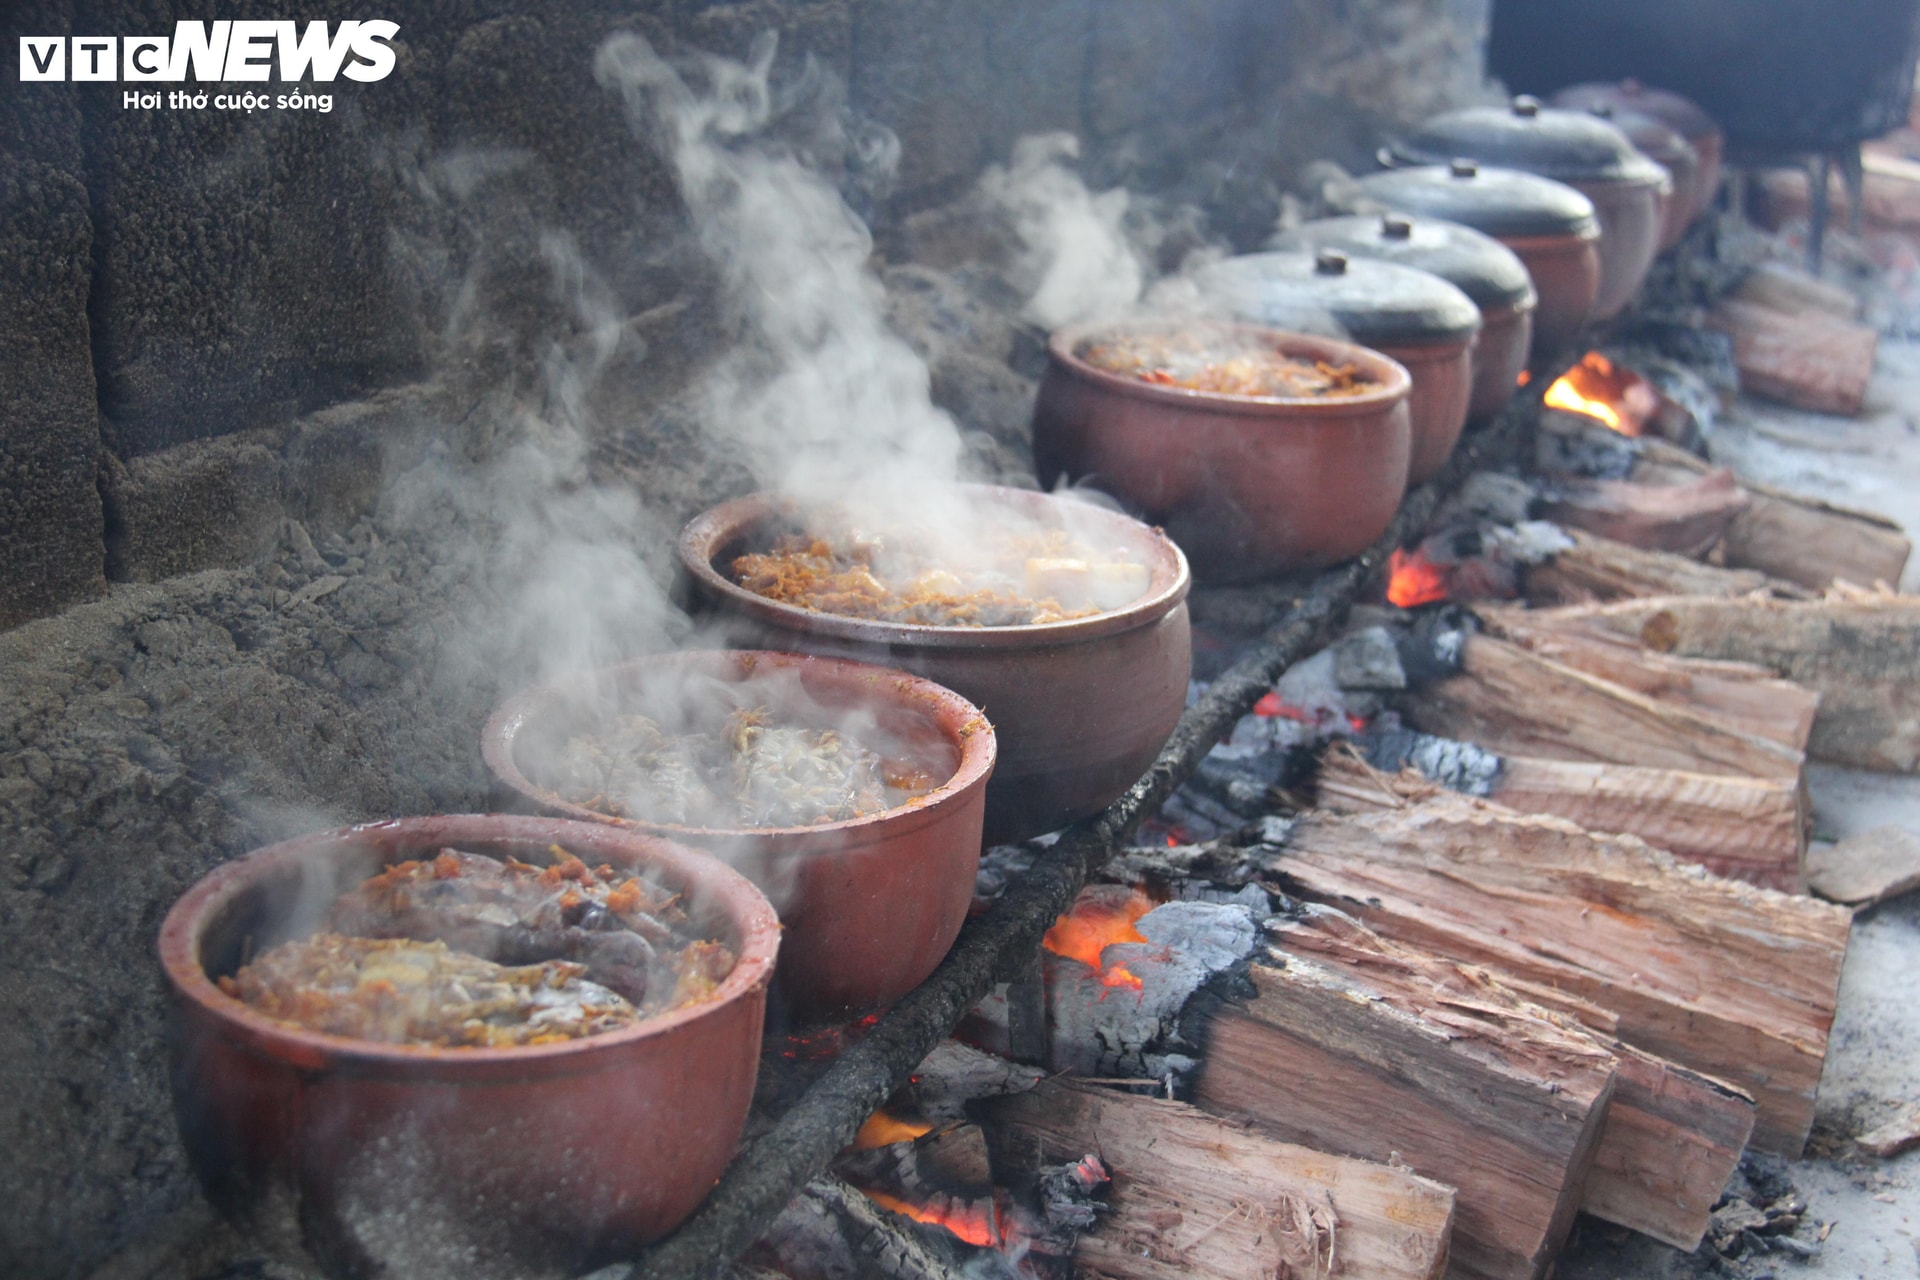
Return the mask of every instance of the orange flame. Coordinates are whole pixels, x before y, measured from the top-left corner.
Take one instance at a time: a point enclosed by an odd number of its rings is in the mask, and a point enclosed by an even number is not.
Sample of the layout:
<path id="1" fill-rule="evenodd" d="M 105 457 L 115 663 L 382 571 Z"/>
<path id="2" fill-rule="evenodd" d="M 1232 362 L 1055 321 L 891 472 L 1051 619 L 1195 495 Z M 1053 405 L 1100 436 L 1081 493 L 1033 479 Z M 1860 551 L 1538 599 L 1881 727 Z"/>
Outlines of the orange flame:
<path id="1" fill-rule="evenodd" d="M 1003 1239 L 992 1204 L 988 1202 L 965 1205 L 953 1201 L 946 1208 L 929 1204 L 915 1204 L 877 1190 L 865 1190 L 864 1194 L 881 1207 L 923 1223 L 942 1227 L 966 1243 L 979 1247 L 998 1247 Z"/>
<path id="2" fill-rule="evenodd" d="M 1621 368 L 1597 351 L 1589 351 L 1582 359 L 1549 387 L 1543 400 L 1547 406 L 1593 418 L 1614 431 L 1633 437 L 1641 436 L 1647 422 L 1658 409 L 1657 393 L 1644 378 L 1630 370 Z"/>
<path id="3" fill-rule="evenodd" d="M 1409 608 L 1445 600 L 1448 595 L 1445 570 L 1429 559 L 1421 549 L 1411 552 L 1395 549 L 1390 558 L 1387 599 L 1398 608 Z"/>
<path id="4" fill-rule="evenodd" d="M 1144 981 L 1120 965 L 1104 968 L 1101 957 L 1105 947 L 1118 942 L 1148 942 L 1134 924 L 1155 906 L 1147 894 L 1135 889 L 1119 904 L 1100 898 L 1090 898 L 1076 903 L 1068 913 L 1059 917 L 1043 938 L 1043 948 L 1054 954 L 1076 960 L 1099 973 L 1102 985 L 1140 990 L 1144 987 Z"/>
<path id="5" fill-rule="evenodd" d="M 851 1149 L 858 1151 L 870 1150 L 900 1142 L 912 1141 L 931 1132 L 933 1126 L 923 1122 L 909 1121 L 893 1115 L 884 1109 L 875 1111 L 863 1124 L 856 1134 Z"/>

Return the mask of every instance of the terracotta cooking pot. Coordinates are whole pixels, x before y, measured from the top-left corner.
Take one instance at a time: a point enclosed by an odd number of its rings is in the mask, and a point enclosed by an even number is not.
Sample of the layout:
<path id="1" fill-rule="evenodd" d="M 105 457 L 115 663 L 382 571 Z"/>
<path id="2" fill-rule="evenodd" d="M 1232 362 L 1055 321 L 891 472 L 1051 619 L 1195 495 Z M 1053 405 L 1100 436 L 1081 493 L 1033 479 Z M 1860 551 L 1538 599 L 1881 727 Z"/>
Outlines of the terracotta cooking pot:
<path id="1" fill-rule="evenodd" d="M 1312 253 L 1267 253 L 1228 258 L 1200 270 L 1193 278 L 1207 304 L 1238 320 L 1279 329 L 1341 337 L 1385 355 L 1404 366 L 1412 379 L 1408 403 L 1411 439 L 1408 485 L 1419 485 L 1438 472 L 1452 452 L 1466 420 L 1473 384 L 1473 351 L 1482 323 L 1478 308 L 1462 290 L 1429 272 L 1387 261 L 1354 258 L 1331 248 Z"/>
<path id="2" fill-rule="evenodd" d="M 1499 241 L 1521 259 L 1538 294 L 1531 351 L 1549 355 L 1571 344 L 1591 313 L 1600 282 L 1599 226 L 1592 201 L 1571 186 L 1533 174 L 1456 159 L 1448 164 L 1391 169 L 1361 178 L 1353 185 L 1357 199 L 1378 206 L 1469 226 Z"/>
<path id="3" fill-rule="evenodd" d="M 213 1201 L 281 1249 L 303 1244 L 334 1275 L 578 1274 L 668 1233 L 698 1205 L 726 1165 L 743 1130 L 757 1071 L 767 989 L 780 934 L 772 907 L 750 882 L 709 857 L 628 830 L 535 817 L 437 816 L 382 822 L 300 837 L 222 865 L 194 885 L 168 913 L 159 935 L 160 958 L 177 1007 L 171 1077 L 180 1132 L 195 1171 Z M 693 918 L 735 951 L 738 961 L 711 998 L 619 1030 L 560 1043 L 500 1049 L 420 1047 L 372 1042 L 309 1031 L 267 1017 L 220 991 L 214 982 L 253 955 L 316 929 L 335 896 L 388 864 L 451 847 L 543 863 L 556 843 L 590 863 L 635 869 L 682 892 Z"/>
<path id="4" fill-rule="evenodd" d="M 1602 82 L 1579 84 L 1557 91 L 1550 100 L 1554 106 L 1586 111 L 1602 105 L 1611 107 L 1616 113 L 1631 111 L 1653 117 L 1681 135 L 1699 157 L 1694 200 L 1689 222 L 1710 207 L 1718 190 L 1724 150 L 1724 135 L 1717 122 L 1692 100 L 1672 91 L 1648 87 L 1633 78 L 1614 83 Z"/>
<path id="5" fill-rule="evenodd" d="M 1653 116 L 1637 111 L 1614 108 L 1603 103 L 1588 109 L 1590 113 L 1609 122 L 1626 134 L 1635 147 L 1667 171 L 1672 185 L 1671 195 L 1663 202 L 1659 250 L 1664 251 L 1678 243 L 1707 200 L 1702 184 L 1699 153 L 1681 134 Z"/>
<path id="6" fill-rule="evenodd" d="M 1644 279 L 1657 251 L 1663 195 L 1671 188 L 1666 171 L 1638 151 L 1619 129 L 1586 113 L 1544 108 L 1537 99 L 1521 94 L 1507 108 L 1475 107 L 1446 112 L 1430 119 L 1390 149 L 1395 163 L 1437 164 L 1460 158 L 1532 172 L 1573 186 L 1592 200 L 1600 226 L 1600 283 L 1592 318 L 1607 320 L 1624 310 Z"/>
<path id="7" fill-rule="evenodd" d="M 1538 298 L 1525 264 L 1512 251 L 1489 236 L 1461 224 L 1398 213 L 1377 216 L 1347 216 L 1309 221 L 1275 238 L 1271 248 L 1310 252 L 1328 249 L 1418 268 L 1440 277 L 1464 292 L 1481 312 L 1482 326 L 1472 356 L 1473 380 L 1467 413 L 1468 421 L 1484 420 L 1502 409 L 1515 395 L 1519 374 L 1526 368 Z"/>
<path id="8" fill-rule="evenodd" d="M 1411 439 L 1407 406 L 1412 381 L 1404 367 L 1374 351 L 1335 340 L 1247 326 L 1214 326 L 1234 336 L 1268 345 L 1290 356 L 1356 367 L 1376 386 L 1360 396 L 1286 399 L 1222 394 L 1158 385 L 1093 367 L 1078 355 L 1088 340 L 1119 335 L 1206 332 L 1193 322 L 1135 322 L 1063 329 L 1053 334 L 1033 420 L 1034 452 L 1042 483 L 1073 477 L 1111 490 L 1164 526 L 1188 553 L 1202 580 L 1237 583 L 1328 564 L 1356 555 L 1384 532 L 1404 496 Z"/>
<path id="9" fill-rule="evenodd" d="M 734 643 L 875 661 L 919 674 L 957 692 L 980 708 L 994 725 L 999 758 L 987 790 L 985 839 L 995 844 L 1036 835 L 1098 812 L 1136 782 L 1158 754 L 1184 709 L 1191 654 L 1186 598 L 1191 580 L 1185 557 L 1165 535 L 1128 517 L 1061 496 L 987 486 L 958 486 L 978 502 L 982 524 L 992 526 L 996 512 L 1058 525 L 1066 508 L 1106 546 L 1123 546 L 1150 569 L 1144 595 L 1119 609 L 1080 619 L 1024 626 L 955 627 L 884 623 L 816 612 L 764 598 L 734 583 L 726 571 L 736 556 L 757 548 L 784 517 L 782 505 L 767 494 L 720 503 L 685 526 L 677 549 L 695 603 L 725 619 Z"/>
<path id="10" fill-rule="evenodd" d="M 794 1016 L 810 1022 L 856 1014 L 887 1004 L 919 985 L 947 953 L 971 905 L 981 851 L 987 785 L 996 757 L 995 733 L 975 705 L 931 681 L 865 663 L 759 651 L 693 651 L 643 657 L 563 686 L 539 686 L 512 697 L 490 718 L 482 740 L 483 756 L 496 777 L 526 798 L 568 816 L 646 831 L 719 854 L 768 892 L 787 930 L 776 981 Z M 861 818 L 796 827 L 708 828 L 608 815 L 567 800 L 541 782 L 540 760 L 608 716 L 635 711 L 661 717 L 711 683 L 740 687 L 745 696 L 803 724 L 866 723 L 942 781 L 929 793 L 898 807 Z M 849 724 L 844 731 L 858 740 L 862 730 Z"/>

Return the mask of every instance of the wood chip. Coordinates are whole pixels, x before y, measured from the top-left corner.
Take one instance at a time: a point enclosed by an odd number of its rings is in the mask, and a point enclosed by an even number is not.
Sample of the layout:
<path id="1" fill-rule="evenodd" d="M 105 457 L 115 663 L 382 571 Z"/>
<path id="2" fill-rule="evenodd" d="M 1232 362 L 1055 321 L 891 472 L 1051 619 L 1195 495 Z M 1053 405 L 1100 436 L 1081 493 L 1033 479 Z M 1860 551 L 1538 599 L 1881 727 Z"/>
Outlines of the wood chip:
<path id="1" fill-rule="evenodd" d="M 1810 847 L 1807 857 L 1808 881 L 1812 891 L 1830 900 L 1856 906 L 1872 905 L 1920 887 L 1920 836 L 1898 826 L 1886 825 L 1845 839 L 1834 845 Z"/>
<path id="2" fill-rule="evenodd" d="M 1887 1159 L 1920 1145 L 1920 1107 L 1909 1106 L 1893 1119 L 1857 1138 L 1856 1143 L 1861 1151 L 1878 1158 Z M 1889 1198 L 1876 1195 L 1876 1199 Z"/>

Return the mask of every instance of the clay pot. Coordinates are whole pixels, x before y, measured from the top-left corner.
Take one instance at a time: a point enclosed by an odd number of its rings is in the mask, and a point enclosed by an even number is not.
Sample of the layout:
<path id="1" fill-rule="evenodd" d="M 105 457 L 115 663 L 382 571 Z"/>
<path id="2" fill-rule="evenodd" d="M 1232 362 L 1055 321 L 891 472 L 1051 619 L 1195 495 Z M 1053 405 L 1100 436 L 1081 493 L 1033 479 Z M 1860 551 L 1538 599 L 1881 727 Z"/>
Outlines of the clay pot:
<path id="1" fill-rule="evenodd" d="M 1575 110 L 1590 110 L 1597 106 L 1611 107 L 1617 120 L 1622 113 L 1632 112 L 1655 119 L 1680 135 L 1692 148 L 1698 160 L 1689 224 L 1711 205 L 1718 190 L 1724 149 L 1724 134 L 1716 122 L 1692 100 L 1671 91 L 1647 87 L 1632 78 L 1615 83 L 1597 82 L 1573 85 L 1556 92 L 1550 100 L 1554 106 Z"/>
<path id="2" fill-rule="evenodd" d="M 1469 226 L 1499 241 L 1523 261 L 1539 297 L 1533 320 L 1532 353 L 1553 354 L 1571 343 L 1591 314 L 1600 281 L 1599 224 L 1591 200 L 1572 187 L 1538 175 L 1457 160 L 1448 164 L 1391 169 L 1359 179 L 1353 186 L 1358 199 L 1391 209 Z"/>
<path id="3" fill-rule="evenodd" d="M 1313 252 L 1328 248 L 1355 256 L 1392 262 L 1431 272 L 1462 290 L 1479 309 L 1483 324 L 1472 356 L 1473 378 L 1467 413 L 1468 421 L 1484 420 L 1503 408 L 1514 396 L 1519 375 L 1526 368 L 1538 298 L 1525 264 L 1512 251 L 1489 236 L 1461 224 L 1396 213 L 1379 216 L 1352 216 L 1313 220 L 1275 238 L 1273 249 Z"/>
<path id="4" fill-rule="evenodd" d="M 1701 171 L 1699 153 L 1683 136 L 1656 118 L 1637 111 L 1616 109 L 1604 103 L 1589 109 L 1590 113 L 1609 122 L 1626 134 L 1635 147 L 1667 171 L 1672 187 L 1671 193 L 1662 205 L 1659 250 L 1664 251 L 1678 243 L 1705 203 L 1706 195 L 1700 184 Z"/>
<path id="5" fill-rule="evenodd" d="M 790 1012 L 803 1022 L 860 1014 L 891 1002 L 919 985 L 947 953 L 971 905 L 981 849 L 987 783 L 996 759 L 996 735 L 974 704 L 931 681 L 863 663 L 758 651 L 691 651 L 645 657 L 592 674 L 570 685 L 536 687 L 512 697 L 491 717 L 482 737 L 482 755 L 497 778 L 529 801 L 571 817 L 649 832 L 714 853 L 741 870 L 774 900 L 786 932 L 776 982 Z M 787 828 L 703 828 L 613 817 L 571 802 L 540 783 L 537 761 L 607 716 L 636 711 L 665 719 L 706 681 L 735 685 L 754 682 L 753 698 L 804 723 L 851 717 L 867 721 L 945 782 L 908 804 L 862 818 Z"/>
<path id="6" fill-rule="evenodd" d="M 740 587 L 724 572 L 738 554 L 754 548 L 783 513 L 773 497 L 758 494 L 720 504 L 697 517 L 682 531 L 677 550 L 695 603 L 726 619 L 732 642 L 885 663 L 945 685 L 978 706 L 994 725 L 999 759 L 986 792 L 986 842 L 1001 843 L 1051 831 L 1103 809 L 1139 779 L 1165 743 L 1183 710 L 1190 664 L 1190 629 L 1185 601 L 1191 580 L 1184 555 L 1165 535 L 1125 516 L 1057 496 L 988 486 L 959 486 L 980 503 L 984 523 L 998 510 L 1056 524 L 1065 505 L 1107 545 L 1125 546 L 1151 569 L 1147 593 L 1123 608 L 1083 619 L 1027 626 L 947 627 L 887 623 L 823 614 L 772 601 Z"/>
<path id="7" fill-rule="evenodd" d="M 171 1072 L 177 1120 L 191 1163 L 212 1200 L 278 1248 L 304 1247 L 338 1275 L 575 1275 L 667 1234 L 699 1204 L 729 1160 L 743 1129 L 756 1077 L 768 980 L 774 968 L 779 929 L 772 907 L 751 883 L 712 859 L 640 833 L 531 816 L 438 816 L 383 822 L 311 835 L 271 846 L 216 868 L 179 899 L 162 924 L 158 951 L 176 1006 Z M 555 843 L 591 863 L 633 868 L 681 890 L 695 918 L 733 948 L 739 960 L 713 997 L 628 1028 L 564 1043 L 503 1049 L 445 1049 L 376 1043 L 304 1030 L 266 1017 L 218 990 L 214 978 L 233 973 L 247 956 L 314 931 L 335 896 L 388 864 L 447 847 L 541 862 Z"/>
<path id="8" fill-rule="evenodd" d="M 1374 351 L 1330 339 L 1243 326 L 1218 326 L 1231 334 L 1270 344 L 1288 355 L 1359 367 L 1378 389 L 1354 397 L 1281 399 L 1209 393 L 1153 384 L 1093 367 L 1076 354 L 1089 339 L 1122 333 L 1193 332 L 1192 322 L 1134 323 L 1062 329 L 1052 335 L 1033 425 L 1035 458 L 1042 483 L 1079 478 L 1114 492 L 1168 530 L 1190 556 L 1197 575 L 1209 582 L 1239 582 L 1322 566 L 1356 555 L 1384 532 L 1404 496 L 1411 439 L 1407 401 L 1413 384 L 1406 369 Z"/>
<path id="9" fill-rule="evenodd" d="M 1666 171 L 1638 151 L 1620 130 L 1586 113 L 1544 108 L 1537 99 L 1522 94 L 1506 108 L 1478 107 L 1451 111 L 1432 118 L 1389 150 L 1396 164 L 1438 164 L 1462 157 L 1484 165 L 1499 165 L 1541 175 L 1571 185 L 1592 200 L 1600 226 L 1600 283 L 1592 318 L 1606 321 L 1625 309 L 1647 274 L 1658 248 L 1663 194 L 1671 188 Z"/>
<path id="10" fill-rule="evenodd" d="M 1207 304 L 1239 320 L 1280 329 L 1341 337 L 1385 355 L 1404 366 L 1412 379 L 1408 405 L 1412 445 L 1407 482 L 1417 486 L 1437 473 L 1450 455 L 1465 424 L 1473 385 L 1473 350 L 1482 324 L 1478 309 L 1462 290 L 1421 269 L 1324 250 L 1317 253 L 1267 253 L 1226 259 L 1201 270 L 1193 278 Z"/>

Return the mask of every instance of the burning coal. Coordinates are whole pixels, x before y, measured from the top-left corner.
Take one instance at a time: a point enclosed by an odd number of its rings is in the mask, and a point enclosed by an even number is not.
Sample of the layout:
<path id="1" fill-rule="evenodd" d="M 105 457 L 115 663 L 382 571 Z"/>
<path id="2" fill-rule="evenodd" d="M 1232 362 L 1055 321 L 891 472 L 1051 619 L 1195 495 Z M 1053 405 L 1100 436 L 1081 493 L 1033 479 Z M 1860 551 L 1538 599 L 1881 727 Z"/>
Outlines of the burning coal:
<path id="1" fill-rule="evenodd" d="M 1589 351 L 1580 361 L 1549 386 L 1544 398 L 1546 406 L 1593 418 L 1613 430 L 1629 437 L 1639 437 L 1659 409 L 1659 396 L 1653 385 L 1632 370 L 1622 367 L 1598 351 Z"/>

